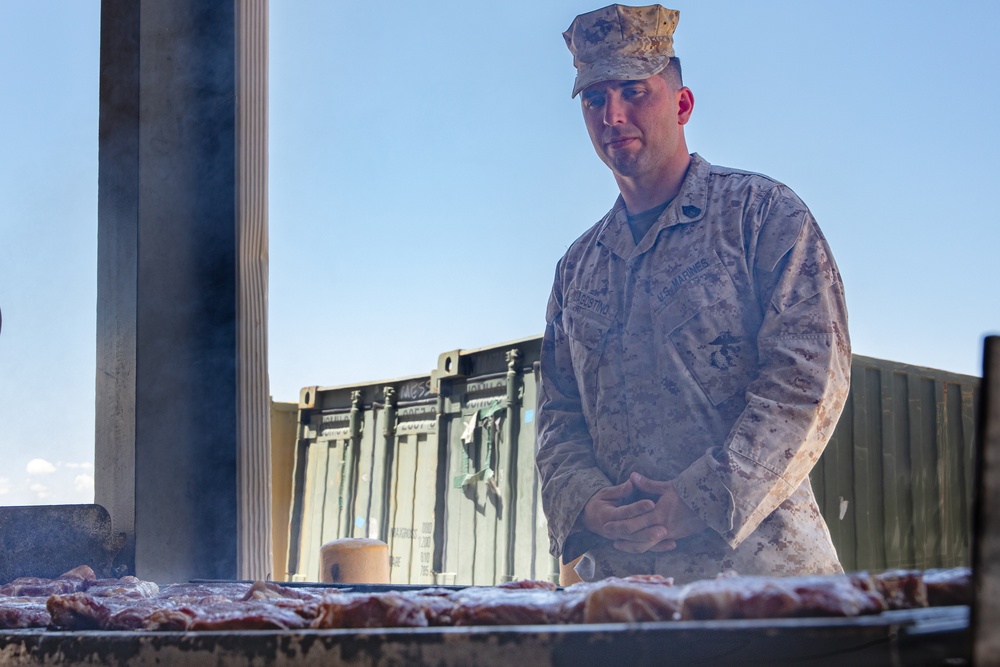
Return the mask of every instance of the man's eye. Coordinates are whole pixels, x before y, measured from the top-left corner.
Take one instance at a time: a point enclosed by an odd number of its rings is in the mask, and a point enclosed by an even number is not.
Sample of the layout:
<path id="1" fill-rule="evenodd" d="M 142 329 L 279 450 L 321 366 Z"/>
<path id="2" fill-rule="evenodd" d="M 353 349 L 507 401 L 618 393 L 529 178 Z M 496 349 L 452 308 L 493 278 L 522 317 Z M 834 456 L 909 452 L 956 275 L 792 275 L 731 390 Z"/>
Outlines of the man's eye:
<path id="1" fill-rule="evenodd" d="M 622 95 L 623 99 L 633 99 L 641 95 L 643 91 L 637 88 L 627 88 L 622 91 Z"/>
<path id="2" fill-rule="evenodd" d="M 591 97 L 585 99 L 584 103 L 587 109 L 591 109 L 598 108 L 604 105 L 604 101 L 605 101 L 603 97 Z"/>

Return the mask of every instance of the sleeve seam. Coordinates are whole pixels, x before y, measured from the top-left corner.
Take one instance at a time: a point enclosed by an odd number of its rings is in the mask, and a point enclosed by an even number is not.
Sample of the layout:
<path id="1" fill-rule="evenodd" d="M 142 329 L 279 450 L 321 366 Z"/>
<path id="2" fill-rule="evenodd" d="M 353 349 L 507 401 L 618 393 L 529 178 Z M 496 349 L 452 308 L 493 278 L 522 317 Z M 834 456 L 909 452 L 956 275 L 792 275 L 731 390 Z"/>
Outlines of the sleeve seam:
<path id="1" fill-rule="evenodd" d="M 730 446 L 730 451 L 734 454 L 739 456 L 750 462 L 756 466 L 768 472 L 775 478 L 783 482 L 786 486 L 794 491 L 794 488 L 790 482 L 781 474 L 762 462 L 757 460 L 745 453 L 731 447 Z M 750 506 L 741 502 L 748 509 L 754 509 Z"/>
<path id="2" fill-rule="evenodd" d="M 764 337 L 760 339 L 761 343 L 768 341 L 791 340 L 803 340 L 829 338 L 835 336 L 834 332 L 816 332 L 814 333 L 788 334 L 777 336 Z"/>

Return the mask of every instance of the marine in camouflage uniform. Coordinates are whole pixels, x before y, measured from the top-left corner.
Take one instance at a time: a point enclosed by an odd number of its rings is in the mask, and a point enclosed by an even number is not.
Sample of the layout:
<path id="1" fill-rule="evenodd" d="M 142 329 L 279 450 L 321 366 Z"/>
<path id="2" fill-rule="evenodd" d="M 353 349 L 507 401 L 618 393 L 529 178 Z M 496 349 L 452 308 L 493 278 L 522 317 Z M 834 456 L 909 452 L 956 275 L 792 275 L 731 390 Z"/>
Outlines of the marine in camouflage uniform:
<path id="1" fill-rule="evenodd" d="M 688 582 L 732 569 L 741 574 L 787 575 L 842 572 L 827 526 L 819 512 L 808 477 L 835 428 L 849 388 L 850 347 L 842 282 L 828 245 L 806 205 L 786 186 L 762 175 L 714 166 L 684 148 L 687 165 L 675 194 L 644 235 L 636 241 L 624 199 L 573 244 L 559 262 L 546 316 L 537 413 L 538 465 L 553 554 L 568 562 L 585 553 L 577 570 L 584 579 L 655 573 Z M 673 55 L 671 39 L 648 40 L 650 31 L 671 38 L 678 14 L 660 7 L 630 8 L 615 5 L 577 18 L 566 36 L 579 71 L 574 94 L 603 79 L 643 80 Z M 666 483 L 699 526 L 692 534 L 673 535 L 671 525 L 662 528 L 663 542 L 640 547 L 587 529 L 581 519 L 594 494 L 616 487 L 629 494 L 617 503 L 629 516 L 651 508 Z M 659 484 L 633 485 L 634 472 Z"/>

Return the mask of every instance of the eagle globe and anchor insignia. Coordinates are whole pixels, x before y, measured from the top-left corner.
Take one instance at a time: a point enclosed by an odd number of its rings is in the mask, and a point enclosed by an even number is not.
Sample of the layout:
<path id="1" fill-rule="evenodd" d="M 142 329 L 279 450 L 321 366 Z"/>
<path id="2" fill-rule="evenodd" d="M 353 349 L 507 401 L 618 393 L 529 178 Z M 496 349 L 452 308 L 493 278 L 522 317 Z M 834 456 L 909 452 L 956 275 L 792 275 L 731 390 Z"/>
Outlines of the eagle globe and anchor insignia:
<path id="1" fill-rule="evenodd" d="M 740 355 L 742 337 L 733 336 L 729 330 L 723 331 L 713 340 L 708 344 L 715 348 L 710 355 L 709 363 L 713 367 L 721 371 L 726 371 L 738 362 Z"/>

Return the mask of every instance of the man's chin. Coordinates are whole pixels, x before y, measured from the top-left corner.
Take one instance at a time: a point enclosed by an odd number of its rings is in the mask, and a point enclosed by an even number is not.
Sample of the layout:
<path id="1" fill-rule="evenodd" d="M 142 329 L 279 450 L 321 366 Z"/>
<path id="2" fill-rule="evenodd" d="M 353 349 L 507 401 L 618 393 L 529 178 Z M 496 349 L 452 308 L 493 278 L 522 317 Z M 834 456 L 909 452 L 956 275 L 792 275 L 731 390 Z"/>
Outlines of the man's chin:
<path id="1" fill-rule="evenodd" d="M 609 160 L 609 165 L 616 174 L 623 176 L 633 176 L 639 173 L 640 169 L 640 162 L 637 156 L 631 156 L 625 157 L 623 156 L 618 158 L 613 158 Z"/>

